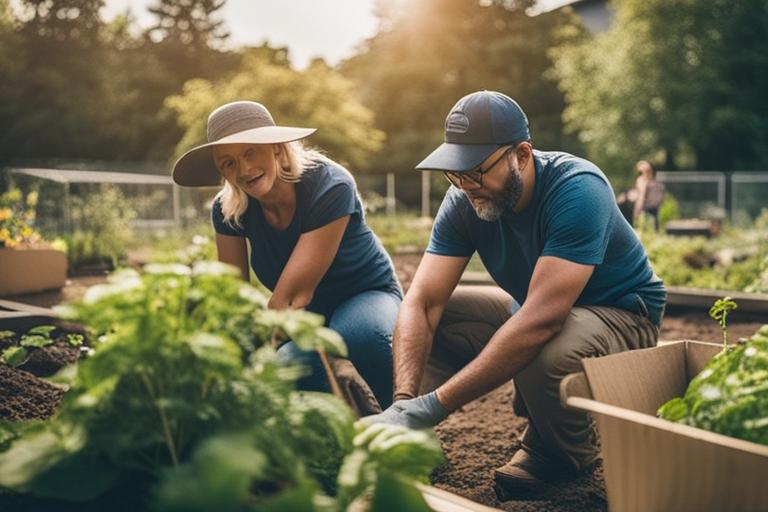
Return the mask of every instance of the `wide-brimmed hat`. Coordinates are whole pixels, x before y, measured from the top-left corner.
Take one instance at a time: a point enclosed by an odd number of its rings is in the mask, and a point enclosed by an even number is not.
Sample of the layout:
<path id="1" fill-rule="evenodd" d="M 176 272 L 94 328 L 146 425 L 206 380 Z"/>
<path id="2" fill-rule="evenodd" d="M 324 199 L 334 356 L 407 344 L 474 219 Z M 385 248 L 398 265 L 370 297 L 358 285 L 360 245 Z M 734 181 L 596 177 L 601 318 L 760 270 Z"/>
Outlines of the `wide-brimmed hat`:
<path id="1" fill-rule="evenodd" d="M 444 143 L 435 150 L 416 166 L 416 170 L 438 170 L 456 172 L 467 172 L 477 167 L 500 147 L 530 139 L 528 120 L 520 106 L 508 96 L 494 91 L 480 91 L 465 96 L 458 101 L 450 111 L 445 122 Z"/>
<path id="2" fill-rule="evenodd" d="M 268 110 L 260 103 L 249 101 L 237 101 L 220 106 L 210 114 L 207 124 L 207 143 L 196 147 L 188 151 L 178 159 L 174 165 L 172 175 L 175 183 L 182 186 L 194 187 L 219 185 L 222 178 L 213 161 L 213 146 L 217 145 L 238 143 L 263 144 L 286 143 L 304 138 L 314 133 L 316 129 L 299 127 L 277 126 Z"/>

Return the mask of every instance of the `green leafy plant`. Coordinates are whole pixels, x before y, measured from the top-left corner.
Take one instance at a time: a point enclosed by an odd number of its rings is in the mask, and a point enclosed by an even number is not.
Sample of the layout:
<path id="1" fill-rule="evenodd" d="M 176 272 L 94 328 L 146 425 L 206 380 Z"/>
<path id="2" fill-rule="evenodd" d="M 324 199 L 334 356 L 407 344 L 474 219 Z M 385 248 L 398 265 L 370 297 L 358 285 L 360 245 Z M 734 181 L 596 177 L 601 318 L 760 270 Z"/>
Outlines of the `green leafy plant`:
<path id="1" fill-rule="evenodd" d="M 428 450 L 436 462 L 440 453 L 435 440 L 420 448 L 405 436 L 386 445 L 394 454 L 362 475 L 370 485 L 355 485 L 353 490 L 340 476 L 350 457 L 357 457 L 353 412 L 334 395 L 294 391 L 295 382 L 302 374 L 302 367 L 279 365 L 273 343 L 288 336 L 301 347 L 343 356 L 347 350 L 338 334 L 323 327 L 322 317 L 302 311 L 274 311 L 266 309 L 266 298 L 257 289 L 239 279 L 237 269 L 219 263 L 199 262 L 192 267 L 176 264 L 146 266 L 144 274 L 126 270 L 112 274 L 108 283 L 88 289 L 82 302 L 60 309 L 63 316 L 89 326 L 94 353 L 55 378 L 70 387 L 56 416 L 50 422 L 22 425 L 0 455 L 0 487 L 51 499 L 78 502 L 97 508 L 118 502 L 134 510 L 342 510 L 361 493 L 368 492 L 380 481 L 368 473 L 384 467 L 393 474 L 425 477 L 430 468 L 407 454 Z M 414 490 L 407 481 L 398 480 L 400 488 Z M 418 436 L 420 444 L 430 435 Z"/>
<path id="2" fill-rule="evenodd" d="M 109 263 L 115 268 L 124 257 L 128 247 L 134 236 L 130 223 L 138 216 L 131 202 L 127 200 L 117 187 L 109 186 L 102 186 L 100 191 L 80 197 L 72 197 L 71 213 L 74 230 L 65 237 L 68 259 L 71 266 L 99 263 Z"/>
<path id="3" fill-rule="evenodd" d="M 700 373 L 692 379 L 683 397 L 675 398 L 664 404 L 657 412 L 661 418 L 739 438 L 768 445 L 768 420 L 765 415 L 768 408 L 768 325 L 764 325 L 744 343 L 722 351 L 710 361 Z"/>
<path id="4" fill-rule="evenodd" d="M 12 346 L 4 350 L 0 358 L 7 364 L 15 367 L 24 364 L 29 358 L 34 350 L 41 349 L 53 344 L 56 340 L 52 337 L 52 333 L 56 330 L 56 327 L 51 325 L 41 325 L 31 329 L 20 338 L 18 346 Z M 78 346 L 82 344 L 84 340 L 84 335 L 73 333 L 68 333 L 64 338 L 68 343 L 74 346 Z M 16 333 L 12 331 L 0 331 L 0 340 L 13 337 Z"/>
<path id="5" fill-rule="evenodd" d="M 730 311 L 738 308 L 738 304 L 729 297 L 723 297 L 725 298 L 716 300 L 709 311 L 709 316 L 719 323 L 723 332 L 723 340 L 724 350 L 728 350 L 727 335 L 727 318 Z"/>

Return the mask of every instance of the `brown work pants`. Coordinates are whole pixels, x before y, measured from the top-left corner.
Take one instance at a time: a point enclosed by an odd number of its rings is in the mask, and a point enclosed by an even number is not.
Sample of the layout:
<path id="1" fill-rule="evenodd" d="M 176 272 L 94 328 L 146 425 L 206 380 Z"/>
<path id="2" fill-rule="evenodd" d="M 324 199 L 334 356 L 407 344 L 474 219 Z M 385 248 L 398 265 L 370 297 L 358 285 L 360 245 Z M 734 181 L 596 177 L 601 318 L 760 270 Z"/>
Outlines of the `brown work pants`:
<path id="1" fill-rule="evenodd" d="M 657 343 L 658 329 L 650 320 L 622 309 L 600 306 L 579 306 L 572 309 L 561 331 L 549 340 L 534 359 L 513 377 L 515 388 L 514 410 L 517 414 L 529 417 L 529 424 L 522 440 L 523 445 L 575 469 L 581 469 L 591 464 L 598 456 L 597 441 L 592 423 L 587 414 L 563 408 L 559 399 L 559 383 L 567 374 L 582 371 L 581 360 L 588 357 L 596 357 L 628 350 L 652 347 Z M 422 384 L 422 393 L 434 390 L 474 358 L 503 323 L 510 318 L 514 302 L 507 293 L 495 286 L 467 286 L 458 286 L 449 300 L 435 334 L 429 362 Z"/>

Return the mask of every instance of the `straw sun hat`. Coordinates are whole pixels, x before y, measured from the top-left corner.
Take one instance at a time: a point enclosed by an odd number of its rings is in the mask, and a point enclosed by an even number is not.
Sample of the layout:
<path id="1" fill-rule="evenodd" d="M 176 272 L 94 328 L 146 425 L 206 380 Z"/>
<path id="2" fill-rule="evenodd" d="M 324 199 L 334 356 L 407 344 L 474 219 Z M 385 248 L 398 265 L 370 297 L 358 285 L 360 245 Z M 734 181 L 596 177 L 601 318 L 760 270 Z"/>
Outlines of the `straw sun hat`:
<path id="1" fill-rule="evenodd" d="M 173 168 L 173 179 L 176 184 L 189 187 L 218 186 L 221 181 L 221 175 L 215 165 L 213 158 L 213 145 L 242 143 L 257 144 L 284 143 L 302 139 L 314 133 L 316 129 L 299 127 L 277 126 L 268 110 L 260 103 L 249 101 L 238 101 L 223 105 L 210 114 L 207 124 L 207 143 L 196 147 L 188 151 L 177 160 Z"/>

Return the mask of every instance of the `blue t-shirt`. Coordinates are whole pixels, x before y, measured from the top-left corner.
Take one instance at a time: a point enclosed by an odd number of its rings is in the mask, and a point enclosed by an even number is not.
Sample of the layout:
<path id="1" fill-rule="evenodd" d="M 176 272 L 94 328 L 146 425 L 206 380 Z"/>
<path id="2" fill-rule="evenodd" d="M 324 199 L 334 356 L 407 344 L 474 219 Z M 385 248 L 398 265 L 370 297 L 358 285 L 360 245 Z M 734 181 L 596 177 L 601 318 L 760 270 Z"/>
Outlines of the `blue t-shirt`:
<path id="1" fill-rule="evenodd" d="M 301 235 L 319 228 L 349 214 L 350 220 L 343 235 L 335 257 L 316 288 L 312 301 L 305 309 L 329 316 L 341 302 L 359 293 L 370 290 L 389 291 L 402 298 L 402 291 L 394 273 L 392 262 L 378 239 L 366 223 L 361 202 L 357 194 L 355 182 L 351 174 L 338 164 L 326 159 L 305 170 L 300 181 L 295 184 L 296 210 L 290 225 L 282 230 L 275 229 L 266 220 L 259 202 L 249 196 L 247 209 L 240 219 L 242 228 L 224 223 L 220 200 L 215 199 L 212 210 L 212 222 L 216 232 L 225 235 L 246 237 L 251 248 L 251 265 L 258 279 L 270 290 L 274 289 Z"/>
<path id="2" fill-rule="evenodd" d="M 649 317 L 655 325 L 660 326 L 666 300 L 666 292 L 660 278 L 654 274 L 645 251 L 637 235 L 621 214 L 606 176 L 593 163 L 566 153 L 534 151 L 536 177 L 535 190 L 530 202 L 521 213 L 505 212 L 498 221 L 490 222 L 479 219 L 465 194 L 453 186 L 448 190 L 435 220 L 427 252 L 438 255 L 468 257 L 477 251 L 486 268 L 495 281 L 521 304 L 525 301 L 534 268 L 539 256 L 554 256 L 581 264 L 595 266 L 593 273 L 575 304 L 613 306 Z"/>

